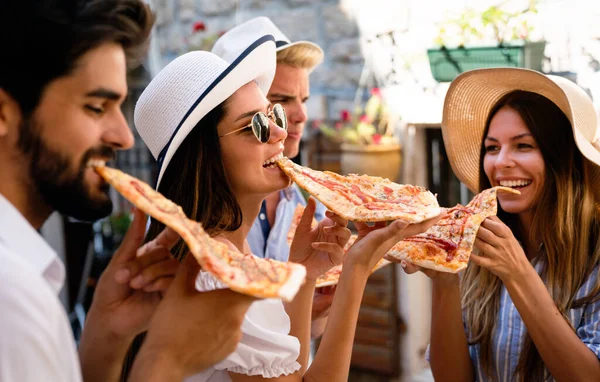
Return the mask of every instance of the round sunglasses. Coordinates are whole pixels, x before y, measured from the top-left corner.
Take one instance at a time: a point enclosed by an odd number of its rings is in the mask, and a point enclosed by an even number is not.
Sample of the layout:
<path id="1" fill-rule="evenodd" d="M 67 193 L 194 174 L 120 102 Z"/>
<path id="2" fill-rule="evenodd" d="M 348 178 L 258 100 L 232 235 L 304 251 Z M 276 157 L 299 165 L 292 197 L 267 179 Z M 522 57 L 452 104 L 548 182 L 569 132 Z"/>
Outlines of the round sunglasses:
<path id="1" fill-rule="evenodd" d="M 265 143 L 269 142 L 271 131 L 269 120 L 270 119 L 278 126 L 287 132 L 288 126 L 286 114 L 284 108 L 279 104 L 275 104 L 267 114 L 260 112 L 255 113 L 252 118 L 251 123 L 238 129 L 229 132 L 218 137 L 221 138 L 230 135 L 248 128 L 252 128 L 253 133 L 259 142 Z"/>

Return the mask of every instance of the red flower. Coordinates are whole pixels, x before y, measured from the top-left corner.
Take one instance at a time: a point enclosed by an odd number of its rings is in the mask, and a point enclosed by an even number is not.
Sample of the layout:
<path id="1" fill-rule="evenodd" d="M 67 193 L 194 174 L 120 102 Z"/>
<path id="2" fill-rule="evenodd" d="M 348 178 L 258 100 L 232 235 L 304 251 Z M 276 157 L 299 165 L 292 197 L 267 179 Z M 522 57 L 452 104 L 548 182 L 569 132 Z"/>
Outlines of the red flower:
<path id="1" fill-rule="evenodd" d="M 369 123 L 371 122 L 369 118 L 366 114 L 363 114 L 360 118 L 360 122 L 365 123 Z"/>
<path id="2" fill-rule="evenodd" d="M 351 117 L 350 111 L 346 109 L 342 109 L 340 113 L 340 117 L 341 121 L 346 122 L 350 121 Z"/>
<path id="3" fill-rule="evenodd" d="M 381 92 L 379 88 L 372 88 L 371 91 L 371 95 L 374 96 L 381 97 Z"/>
<path id="4" fill-rule="evenodd" d="M 193 24 L 193 32 L 205 31 L 206 30 L 206 26 L 204 22 L 202 21 L 198 21 Z"/>
<path id="5" fill-rule="evenodd" d="M 318 130 L 321 124 L 321 121 L 319 120 L 313 120 L 312 123 L 312 128 L 316 130 L 317 128 Z"/>
<path id="6" fill-rule="evenodd" d="M 339 121 L 335 123 L 335 129 L 340 130 L 341 130 L 343 126 L 342 122 L 339 122 Z"/>
<path id="7" fill-rule="evenodd" d="M 378 134 L 374 134 L 372 137 L 372 140 L 374 144 L 380 144 L 382 136 L 383 135 Z"/>

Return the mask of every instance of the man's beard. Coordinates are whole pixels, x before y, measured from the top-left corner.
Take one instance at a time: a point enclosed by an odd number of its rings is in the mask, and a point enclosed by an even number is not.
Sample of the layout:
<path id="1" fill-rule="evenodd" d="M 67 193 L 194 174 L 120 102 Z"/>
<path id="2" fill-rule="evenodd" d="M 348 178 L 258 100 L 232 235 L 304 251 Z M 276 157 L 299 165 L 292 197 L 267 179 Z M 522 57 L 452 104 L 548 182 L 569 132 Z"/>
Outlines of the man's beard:
<path id="1" fill-rule="evenodd" d="M 93 221 L 106 216 L 112 212 L 112 202 L 108 196 L 108 183 L 102 189 L 106 194 L 105 198 L 92 198 L 91 192 L 85 185 L 85 172 L 87 163 L 91 157 L 114 158 L 115 154 L 114 150 L 106 146 L 97 147 L 86 151 L 74 174 L 67 156 L 49 147 L 40 136 L 40 126 L 31 117 L 22 122 L 18 141 L 18 145 L 23 154 L 30 160 L 29 177 L 36 193 L 42 197 L 43 201 L 53 209 L 64 215 L 80 220 Z"/>

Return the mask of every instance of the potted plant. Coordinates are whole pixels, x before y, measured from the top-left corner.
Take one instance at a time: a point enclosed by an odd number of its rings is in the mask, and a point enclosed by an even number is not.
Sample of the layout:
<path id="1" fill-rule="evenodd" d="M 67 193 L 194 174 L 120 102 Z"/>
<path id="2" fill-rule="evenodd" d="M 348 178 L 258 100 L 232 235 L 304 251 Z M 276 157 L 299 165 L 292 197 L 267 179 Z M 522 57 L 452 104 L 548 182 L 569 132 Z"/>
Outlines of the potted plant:
<path id="1" fill-rule="evenodd" d="M 353 173 L 384 177 L 394 181 L 398 179 L 401 162 L 401 147 L 398 141 L 392 136 L 394 126 L 390 122 L 390 115 L 382 98 L 381 91 L 377 88 L 372 88 L 370 97 L 363 107 L 357 106 L 352 114 L 349 110 L 341 110 L 340 119 L 332 126 L 316 121 L 313 126 L 321 131 L 323 135 L 336 142 L 340 143 L 341 155 L 340 163 L 342 173 L 347 174 Z"/>
<path id="2" fill-rule="evenodd" d="M 479 13 L 472 9 L 467 9 L 459 18 L 445 21 L 441 24 L 435 41 L 439 48 L 428 49 L 428 56 L 433 77 L 440 82 L 452 81 L 457 75 L 465 71 L 479 68 L 494 67 L 523 67 L 541 71 L 545 41 L 532 41 L 533 26 L 537 14 L 536 1 L 530 0 L 528 8 L 518 11 L 509 11 L 502 5 L 492 6 Z"/>

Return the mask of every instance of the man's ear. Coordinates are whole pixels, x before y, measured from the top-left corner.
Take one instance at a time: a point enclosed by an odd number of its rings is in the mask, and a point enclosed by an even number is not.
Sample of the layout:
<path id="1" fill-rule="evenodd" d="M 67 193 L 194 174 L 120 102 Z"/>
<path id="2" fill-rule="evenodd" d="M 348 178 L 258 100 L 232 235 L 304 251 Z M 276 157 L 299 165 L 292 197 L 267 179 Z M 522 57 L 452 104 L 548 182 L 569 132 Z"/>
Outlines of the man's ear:
<path id="1" fill-rule="evenodd" d="M 17 103 L 4 89 L 0 88 L 0 138 L 6 136 L 11 128 L 18 126 L 21 116 L 20 109 Z"/>

